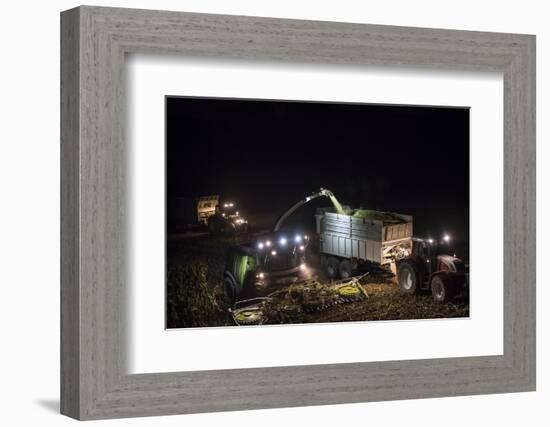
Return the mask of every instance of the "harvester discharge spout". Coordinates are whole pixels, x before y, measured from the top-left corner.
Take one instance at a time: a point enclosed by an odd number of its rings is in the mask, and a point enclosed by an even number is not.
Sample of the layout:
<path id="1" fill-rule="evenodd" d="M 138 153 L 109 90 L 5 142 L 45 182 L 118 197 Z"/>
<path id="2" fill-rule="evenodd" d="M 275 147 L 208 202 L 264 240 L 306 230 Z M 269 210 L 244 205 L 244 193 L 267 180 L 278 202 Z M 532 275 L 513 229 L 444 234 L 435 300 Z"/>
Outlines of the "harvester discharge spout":
<path id="1" fill-rule="evenodd" d="M 276 222 L 274 227 L 274 231 L 278 231 L 280 227 L 287 217 L 291 215 L 295 211 L 302 206 L 306 204 L 311 201 L 320 197 L 326 197 L 330 199 L 336 210 L 337 214 L 346 214 L 346 212 L 342 206 L 332 192 L 327 189 L 322 188 L 317 192 L 312 194 L 301 200 L 292 206 L 280 216 Z"/>

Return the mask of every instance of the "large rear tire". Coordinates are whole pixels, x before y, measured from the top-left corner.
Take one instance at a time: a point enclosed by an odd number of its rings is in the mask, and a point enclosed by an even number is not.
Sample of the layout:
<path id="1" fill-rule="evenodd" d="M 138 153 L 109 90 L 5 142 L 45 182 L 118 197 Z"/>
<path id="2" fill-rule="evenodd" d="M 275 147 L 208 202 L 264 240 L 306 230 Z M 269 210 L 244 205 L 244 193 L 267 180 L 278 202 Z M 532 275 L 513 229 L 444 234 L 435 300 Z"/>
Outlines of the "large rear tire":
<path id="1" fill-rule="evenodd" d="M 433 298 L 435 302 L 440 303 L 445 303 L 453 299 L 456 295 L 456 285 L 452 279 L 444 274 L 439 274 L 434 276 L 433 276 L 430 282 L 430 286 Z"/>
<path id="2" fill-rule="evenodd" d="M 329 279 L 334 279 L 338 278 L 339 272 L 339 262 L 337 258 L 333 257 L 328 257 L 326 261 L 326 272 Z"/>
<path id="3" fill-rule="evenodd" d="M 399 288 L 402 293 L 407 294 L 413 294 L 417 293 L 420 287 L 419 276 L 413 265 L 406 261 L 399 264 L 397 270 L 397 279 Z"/>

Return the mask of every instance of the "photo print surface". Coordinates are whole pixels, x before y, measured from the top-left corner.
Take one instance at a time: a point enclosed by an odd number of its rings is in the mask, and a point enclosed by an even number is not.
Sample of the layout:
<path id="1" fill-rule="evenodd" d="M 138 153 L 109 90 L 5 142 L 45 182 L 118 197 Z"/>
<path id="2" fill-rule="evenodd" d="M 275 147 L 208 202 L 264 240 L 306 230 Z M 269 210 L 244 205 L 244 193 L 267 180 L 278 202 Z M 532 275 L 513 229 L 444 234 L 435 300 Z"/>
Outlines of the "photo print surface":
<path id="1" fill-rule="evenodd" d="M 337 322 L 469 317 L 469 107 L 396 105 L 166 96 L 166 328 L 179 328 L 280 325 Z"/>

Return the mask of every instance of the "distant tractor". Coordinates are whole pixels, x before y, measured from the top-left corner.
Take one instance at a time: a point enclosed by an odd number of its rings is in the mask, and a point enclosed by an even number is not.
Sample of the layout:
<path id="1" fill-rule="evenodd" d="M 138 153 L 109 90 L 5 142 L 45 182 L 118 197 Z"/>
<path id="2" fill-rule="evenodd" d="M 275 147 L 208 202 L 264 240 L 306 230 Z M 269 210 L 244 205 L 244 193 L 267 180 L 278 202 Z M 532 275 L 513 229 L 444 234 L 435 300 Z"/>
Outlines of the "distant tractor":
<path id="1" fill-rule="evenodd" d="M 410 255 L 399 260 L 397 264 L 397 282 L 402 293 L 413 294 L 423 291 L 431 291 L 434 301 L 442 303 L 449 301 L 467 289 L 469 276 L 463 261 L 447 254 L 449 238 L 446 234 L 441 242 L 428 239 L 413 238 L 412 251 Z"/>
<path id="2" fill-rule="evenodd" d="M 247 231 L 248 227 L 248 221 L 242 217 L 233 202 L 225 202 L 225 203 L 216 205 L 214 213 L 207 217 L 207 223 L 210 233 L 215 234 L 219 234 L 241 232 Z"/>

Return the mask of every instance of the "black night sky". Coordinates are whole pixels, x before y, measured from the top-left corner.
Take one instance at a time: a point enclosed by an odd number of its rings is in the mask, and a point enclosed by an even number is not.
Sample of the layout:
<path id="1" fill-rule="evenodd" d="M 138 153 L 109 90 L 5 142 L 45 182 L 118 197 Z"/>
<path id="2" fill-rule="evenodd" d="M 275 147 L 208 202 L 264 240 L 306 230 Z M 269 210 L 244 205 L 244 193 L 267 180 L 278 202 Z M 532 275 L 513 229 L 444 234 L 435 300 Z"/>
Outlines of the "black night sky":
<path id="1" fill-rule="evenodd" d="M 295 202 L 321 187 L 332 190 L 341 203 L 347 206 L 396 212 L 413 215 L 415 235 L 436 238 L 446 232 L 452 235 L 459 256 L 468 257 L 469 213 L 469 110 L 465 108 L 444 108 L 356 104 L 166 97 L 166 140 L 167 198 L 219 194 L 225 200 L 235 201 L 243 215 L 262 226 L 272 221 Z M 315 207 L 331 205 L 328 200 L 322 198 L 296 213 L 294 221 L 308 221 L 307 227 L 312 227 Z"/>

